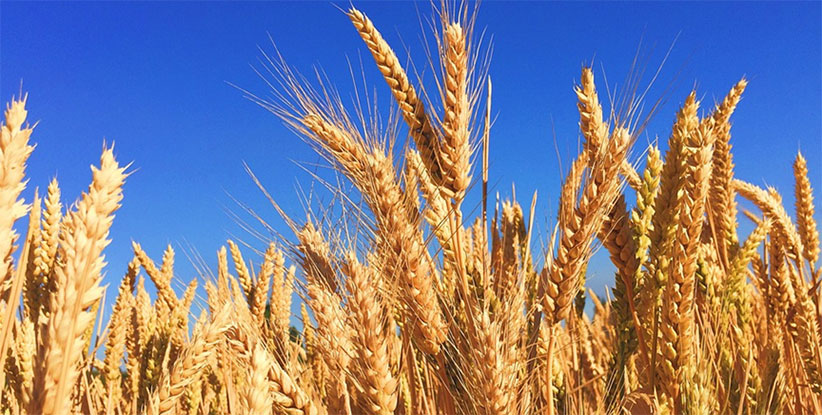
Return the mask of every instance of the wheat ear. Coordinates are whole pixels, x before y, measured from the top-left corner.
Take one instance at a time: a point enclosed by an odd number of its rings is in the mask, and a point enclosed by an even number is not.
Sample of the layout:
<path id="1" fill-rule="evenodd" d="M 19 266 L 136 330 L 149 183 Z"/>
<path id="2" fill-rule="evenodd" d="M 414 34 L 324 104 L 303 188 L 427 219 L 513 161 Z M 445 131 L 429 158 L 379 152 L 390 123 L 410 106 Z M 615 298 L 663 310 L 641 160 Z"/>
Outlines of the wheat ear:
<path id="1" fill-rule="evenodd" d="M 445 76 L 443 96 L 444 106 L 444 113 L 442 124 L 444 135 L 440 155 L 440 159 L 443 171 L 444 189 L 447 189 L 446 196 L 453 197 L 458 203 L 462 200 L 470 182 L 470 164 L 471 152 L 469 124 L 471 116 L 471 109 L 468 93 L 469 74 L 466 32 L 457 22 L 447 25 L 444 35 L 445 61 Z"/>
<path id="2" fill-rule="evenodd" d="M 26 96 L 17 100 L 13 99 L 5 110 L 5 121 L 0 127 L 0 298 L 9 290 L 8 302 L 0 299 L 0 347 L 0 368 L 4 368 L 8 349 L 11 343 L 10 338 L 19 295 L 23 287 L 23 275 L 12 272 L 12 253 L 18 236 L 13 228 L 15 221 L 26 214 L 27 207 L 19 196 L 25 187 L 24 177 L 26 161 L 34 148 L 28 142 L 32 131 L 31 127 L 22 128 L 28 114 L 25 108 Z M 5 369 L 0 374 L 0 389 L 5 385 Z M 20 261 L 25 261 L 23 256 Z"/>
<path id="3" fill-rule="evenodd" d="M 657 374 L 664 393 L 677 411 L 683 410 L 680 390 L 688 381 L 687 372 L 693 364 L 692 355 L 695 346 L 694 317 L 693 304 L 697 254 L 702 229 L 704 209 L 708 191 L 711 169 L 711 152 L 714 139 L 710 127 L 701 125 L 685 134 L 686 157 L 683 192 L 685 197 L 679 198 L 675 207 L 678 220 L 676 236 L 672 245 L 670 266 L 666 271 L 668 277 L 663 297 L 660 324 L 660 339 Z"/>
<path id="4" fill-rule="evenodd" d="M 748 82 L 742 78 L 731 90 L 715 110 L 710 120 L 716 137 L 712 160 L 713 170 L 710 183 L 709 202 L 710 208 L 708 212 L 713 222 L 718 229 L 720 253 L 727 259 L 733 252 L 729 250 L 734 248 L 738 241 L 738 237 L 736 233 L 737 223 L 736 218 L 737 208 L 734 189 L 731 185 L 734 175 L 734 166 L 730 140 L 730 118 L 740 100 Z"/>
<path id="5" fill-rule="evenodd" d="M 415 220 L 416 212 L 410 212 L 404 201 L 403 192 L 396 180 L 392 162 L 380 149 L 367 153 L 359 140 L 354 139 L 351 135 L 315 114 L 303 117 L 302 122 L 313 134 L 313 139 L 324 146 L 346 170 L 366 199 L 377 221 L 380 246 L 387 258 L 383 273 L 388 280 L 401 279 L 406 304 L 408 318 L 413 321 L 412 329 L 418 334 L 415 339 L 420 348 L 435 355 L 446 336 L 446 326 L 439 306 L 434 288 L 436 273 L 430 258 L 425 251 L 425 242 Z"/>
<path id="6" fill-rule="evenodd" d="M 82 356 L 83 334 L 92 323 L 95 316 L 87 309 L 100 300 L 103 291 L 99 284 L 104 263 L 102 251 L 109 242 L 107 238 L 113 218 L 113 212 L 119 207 L 122 196 L 122 186 L 126 177 L 125 168 L 119 166 L 111 148 L 104 148 L 99 168 L 92 167 L 93 182 L 78 204 L 75 211 L 71 212 L 66 219 L 69 231 L 61 235 L 60 245 L 64 251 L 65 262 L 55 272 L 57 290 L 51 299 L 51 313 L 46 328 L 42 363 L 43 369 L 36 380 L 30 412 L 57 415 L 68 414 L 71 410 L 70 393 L 79 374 L 76 367 Z"/>
<path id="7" fill-rule="evenodd" d="M 173 249 L 169 245 L 165 251 L 163 258 L 165 267 L 157 268 L 154 262 L 143 249 L 139 243 L 133 242 L 133 249 L 135 257 L 139 260 L 143 268 L 151 279 L 157 289 L 159 301 L 168 305 L 169 310 L 175 309 L 178 302 L 177 297 L 171 286 L 171 277 L 168 272 L 169 266 L 168 259 L 173 258 Z"/>
<path id="8" fill-rule="evenodd" d="M 306 273 L 306 277 L 309 282 L 316 284 L 322 284 L 328 288 L 330 292 L 337 292 L 337 279 L 335 269 L 333 262 L 334 258 L 329 245 L 322 233 L 314 226 L 313 222 L 308 221 L 304 227 L 298 232 L 297 236 L 300 242 L 298 248 L 302 256 L 302 267 Z"/>
<path id="9" fill-rule="evenodd" d="M 437 183 L 441 182 L 443 176 L 439 158 L 439 145 L 437 136 L 426 113 L 423 102 L 410 82 L 396 55 L 370 20 L 365 14 L 352 7 L 347 14 L 374 58 L 377 65 L 389 86 L 394 97 L 399 105 L 404 119 L 408 125 L 411 134 L 426 166 L 430 173 Z"/>
<path id="10" fill-rule="evenodd" d="M 697 115 L 698 104 L 693 91 L 687 98 L 682 108 L 678 111 L 669 142 L 669 146 L 661 172 L 660 187 L 654 202 L 654 212 L 651 222 L 648 271 L 644 288 L 645 294 L 639 298 L 638 312 L 651 317 L 645 320 L 642 328 L 650 356 L 640 363 L 650 363 L 650 370 L 644 370 L 651 378 L 650 383 L 655 382 L 653 373 L 656 365 L 659 316 L 659 302 L 669 274 L 669 268 L 672 258 L 671 253 L 673 249 L 679 227 L 679 212 L 678 207 L 684 203 L 686 182 L 684 174 L 687 167 L 688 150 L 686 146 L 688 137 L 697 127 L 699 122 Z"/>
<path id="11" fill-rule="evenodd" d="M 398 380 L 392 370 L 397 358 L 390 339 L 393 334 L 393 328 L 388 326 L 387 311 L 380 294 L 375 289 L 377 275 L 367 267 L 359 263 L 354 253 L 349 253 L 343 271 L 348 278 L 347 283 L 351 296 L 349 304 L 353 321 L 353 326 L 357 328 L 355 334 L 357 357 L 359 383 L 363 386 L 362 407 L 366 412 L 381 415 L 392 415 L 397 407 L 398 389 Z"/>
<path id="12" fill-rule="evenodd" d="M 282 255 L 277 248 L 275 244 L 271 241 L 264 254 L 257 281 L 254 286 L 251 307 L 252 315 L 262 324 L 265 320 L 266 301 L 270 298 L 272 279 L 276 274 L 278 279 L 282 272 Z M 272 316 L 277 309 L 278 305 L 270 304 Z M 275 287 L 279 289 L 282 287 Z"/>
<path id="13" fill-rule="evenodd" d="M 139 262 L 133 259 L 129 264 L 126 275 L 121 282 L 110 319 L 108 337 L 106 342 L 103 374 L 106 380 L 107 396 L 107 407 L 119 404 L 122 393 L 120 363 L 126 343 L 132 312 L 133 290 L 139 268 Z"/>
<path id="14" fill-rule="evenodd" d="M 241 288 L 246 296 L 249 307 L 251 306 L 251 300 L 254 295 L 253 290 L 254 286 L 251 274 L 239 248 L 234 241 L 228 239 L 229 250 Z"/>
<path id="15" fill-rule="evenodd" d="M 36 321 L 40 319 L 40 315 L 47 317 L 49 313 L 49 298 L 55 290 L 54 283 L 55 279 L 51 278 L 58 249 L 58 240 L 62 215 L 62 205 L 60 201 L 60 190 L 56 178 L 50 182 L 44 202 L 45 206 L 41 217 L 42 229 L 40 233 L 39 243 L 34 249 L 34 278 L 32 282 L 32 302 L 37 304 L 37 309 L 33 311 L 32 318 Z"/>
<path id="16" fill-rule="evenodd" d="M 27 208 L 22 199 L 17 199 L 25 187 L 24 179 L 26 162 L 34 147 L 28 144 L 33 128 L 23 126 L 27 116 L 27 112 L 25 108 L 27 96 L 20 99 L 12 101 L 5 110 L 5 121 L 0 128 L 0 290 L 4 292 L 8 288 L 11 263 L 11 253 L 13 249 L 13 245 L 18 236 L 13 229 L 14 222 L 26 214 Z"/>
<path id="17" fill-rule="evenodd" d="M 330 411 L 342 413 L 350 404 L 350 398 L 348 388 L 348 374 L 352 358 L 354 331 L 341 305 L 342 300 L 338 294 L 330 291 L 327 286 L 311 281 L 308 286 L 307 290 L 310 297 L 309 302 L 317 322 L 317 331 L 316 346 L 320 357 L 329 372 L 329 377 L 326 387 L 326 401 Z"/>
<path id="18" fill-rule="evenodd" d="M 577 96 L 577 105 L 580 116 L 580 126 L 584 139 L 584 149 L 589 155 L 589 163 L 593 162 L 598 152 L 604 150 L 603 145 L 606 141 L 609 134 L 608 120 L 604 118 L 602 106 L 599 100 L 595 85 L 593 71 L 588 67 L 582 67 L 580 86 L 574 88 Z M 641 185 L 641 179 L 629 161 L 626 159 L 621 162 L 620 172 L 625 178 L 629 186 L 634 189 L 638 189 Z"/>
<path id="19" fill-rule="evenodd" d="M 200 331 L 195 334 L 190 344 L 186 346 L 169 372 L 162 373 L 158 382 L 157 401 L 158 415 L 169 415 L 177 413 L 176 409 L 177 403 L 184 390 L 207 363 L 208 357 L 221 339 L 223 334 L 228 328 L 232 309 L 228 305 L 211 317 L 211 321 L 201 327 Z"/>
<path id="20" fill-rule="evenodd" d="M 786 249 L 788 253 L 793 259 L 798 260 L 803 256 L 804 248 L 800 235 L 780 201 L 775 198 L 772 194 L 765 190 L 749 183 L 736 179 L 732 183 L 735 190 L 743 197 L 751 201 L 759 207 L 765 215 L 773 219 L 775 234 L 779 241 Z"/>
<path id="21" fill-rule="evenodd" d="M 242 397 L 245 411 L 249 415 L 266 415 L 271 414 L 273 405 L 273 397 L 271 393 L 271 386 L 268 377 L 273 362 L 270 355 L 265 349 L 262 342 L 257 341 L 254 345 L 248 358 L 248 365 L 247 369 L 248 381 L 246 385 L 244 385 Z"/>
<path id="22" fill-rule="evenodd" d="M 606 214 L 612 207 L 619 191 L 620 182 L 618 178 L 618 171 L 627 152 L 630 134 L 624 128 L 617 128 L 608 143 L 605 151 L 601 152 L 584 187 L 577 207 L 564 209 L 570 213 L 560 216 L 561 235 L 555 259 L 551 264 L 550 270 L 543 279 L 545 283 L 546 295 L 543 299 L 543 306 L 550 323 L 555 323 L 567 317 L 572 301 L 577 294 L 582 277 L 581 273 L 591 254 L 591 242 L 601 227 Z M 576 197 L 569 199 L 563 199 L 563 203 L 576 203 Z M 580 157 L 587 158 L 584 152 Z"/>
<path id="23" fill-rule="evenodd" d="M 807 163 L 800 151 L 796 157 L 794 164 L 796 219 L 797 225 L 801 240 L 804 246 L 803 254 L 806 260 L 810 263 L 813 271 L 819 258 L 820 250 L 819 232 L 817 226 L 814 216 L 815 210 L 813 202 L 813 194 L 808 175 Z"/>

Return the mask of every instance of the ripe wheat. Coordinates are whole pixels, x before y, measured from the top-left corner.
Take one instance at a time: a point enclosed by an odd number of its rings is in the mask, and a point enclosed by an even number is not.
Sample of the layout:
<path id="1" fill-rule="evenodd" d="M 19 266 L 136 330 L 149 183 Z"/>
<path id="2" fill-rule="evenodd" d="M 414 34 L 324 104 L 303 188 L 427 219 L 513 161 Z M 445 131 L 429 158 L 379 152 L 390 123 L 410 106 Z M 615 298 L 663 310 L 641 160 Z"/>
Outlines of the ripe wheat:
<path id="1" fill-rule="evenodd" d="M 281 60 L 265 59 L 270 75 L 279 76 L 275 102 L 250 97 L 283 119 L 357 189 L 336 209 L 308 212 L 308 221 L 289 219 L 294 240 L 269 240 L 256 267 L 240 244 L 230 240 L 217 252 L 217 272 L 193 281 L 178 295 L 174 250 L 168 246 L 157 265 L 137 242 L 107 321 L 94 321 L 102 296 L 103 253 L 128 173 L 105 147 L 88 191 L 74 204 L 65 204 L 56 179 L 49 183 L 45 197 L 25 202 L 25 165 L 33 149 L 24 98 L 10 101 L 0 138 L 0 414 L 309 414 L 449 415 L 464 414 L 701 414 L 822 413 L 822 292 L 818 262 L 820 247 L 809 167 L 800 153 L 794 162 L 795 222 L 774 189 L 765 189 L 736 177 L 731 149 L 731 118 L 748 83 L 741 79 L 711 113 L 700 114 L 696 90 L 686 97 L 676 115 L 664 158 L 656 144 L 647 149 L 646 165 L 638 171 L 629 160 L 638 130 L 599 100 L 593 70 L 584 67 L 575 91 L 583 146 L 562 183 L 555 230 L 547 241 L 538 241 L 533 222 L 536 194 L 527 215 L 513 195 L 488 207 L 488 145 L 491 135 L 491 83 L 477 63 L 480 50 L 470 6 L 445 5 L 437 35 L 438 97 L 410 78 L 396 54 L 363 11 L 352 8 L 346 13 L 384 78 L 405 126 L 368 119 L 369 127 L 357 126 L 361 108 L 347 109 L 327 85 L 317 92 Z M 591 257 L 600 242 L 616 268 L 612 290 L 606 299 L 589 294 L 584 282 Z M 483 146 L 481 215 L 463 206 L 475 175 L 475 152 Z M 755 225 L 750 235 L 740 235 L 738 198 L 750 199 L 761 213 L 743 212 Z M 26 235 L 15 233 L 15 221 L 29 214 Z M 395 142 L 403 131 L 411 138 L 405 148 Z M 207 297 L 197 302 L 197 282 L 202 283 Z M 298 300 L 302 312 L 292 316 L 294 300 Z"/>

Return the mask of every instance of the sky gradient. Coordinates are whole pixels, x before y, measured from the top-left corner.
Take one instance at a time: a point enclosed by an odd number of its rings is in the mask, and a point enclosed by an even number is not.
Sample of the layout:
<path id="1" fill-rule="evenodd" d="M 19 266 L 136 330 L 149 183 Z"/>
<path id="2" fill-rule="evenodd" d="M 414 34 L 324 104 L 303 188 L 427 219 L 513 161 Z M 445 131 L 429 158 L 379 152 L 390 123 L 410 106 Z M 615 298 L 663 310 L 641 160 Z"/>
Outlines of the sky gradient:
<path id="1" fill-rule="evenodd" d="M 26 201 L 55 175 L 61 183 L 65 205 L 76 199 L 92 179 L 88 165 L 98 162 L 103 141 L 115 142 L 119 161 L 134 163 L 111 234 L 105 283 L 116 286 L 130 258 L 130 240 L 138 241 L 157 262 L 169 242 L 178 252 L 178 290 L 196 274 L 182 252 L 192 246 L 213 266 L 217 249 L 229 238 L 243 239 L 259 247 L 226 211 L 240 212 L 231 196 L 258 210 L 279 232 L 289 232 L 246 173 L 242 163 L 247 163 L 290 216 L 304 218 L 298 188 L 310 189 L 315 165 L 323 162 L 273 115 L 247 100 L 232 84 L 264 96 L 269 90 L 253 69 L 263 52 L 274 52 L 268 34 L 289 64 L 305 74 L 320 66 L 346 99 L 352 92 L 351 66 L 357 74 L 362 61 L 366 83 L 383 105 L 391 102 L 389 93 L 362 42 L 342 11 L 349 3 L 313 2 L 265 2 L 27 3 L 0 1 L 0 97 L 5 103 L 21 89 L 29 93 L 29 121 L 39 121 L 32 138 L 38 146 L 28 163 Z M 484 42 L 493 41 L 493 57 L 489 73 L 494 83 L 493 110 L 496 120 L 491 137 L 491 191 L 510 198 L 512 182 L 522 205 L 527 206 L 535 189 L 539 194 L 536 221 L 541 243 L 554 221 L 561 175 L 577 152 L 579 136 L 574 88 L 582 65 L 593 63 L 602 99 L 607 97 L 606 86 L 620 88 L 638 48 L 647 59 L 646 82 L 673 46 L 658 80 L 650 90 L 648 106 L 661 96 L 665 100 L 634 150 L 634 160 L 640 157 L 644 144 L 657 138 L 666 142 L 676 110 L 693 87 L 707 110 L 744 75 L 750 84 L 731 122 L 737 176 L 758 185 L 776 186 L 788 207 L 793 205 L 792 160 L 800 148 L 808 160 L 812 185 L 822 187 L 822 7 L 819 2 L 789 3 L 549 3 L 488 1 L 481 6 L 476 27 L 485 30 Z M 421 72 L 427 69 L 421 41 L 430 15 L 430 3 L 393 2 L 357 2 L 402 58 L 409 54 Z M 599 255 L 589 270 L 594 275 L 588 284 L 600 291 L 613 280 L 605 255 Z M 432 88 L 430 69 L 423 79 Z M 478 188 L 469 199 L 476 207 Z M 109 304 L 116 291 L 109 289 Z"/>

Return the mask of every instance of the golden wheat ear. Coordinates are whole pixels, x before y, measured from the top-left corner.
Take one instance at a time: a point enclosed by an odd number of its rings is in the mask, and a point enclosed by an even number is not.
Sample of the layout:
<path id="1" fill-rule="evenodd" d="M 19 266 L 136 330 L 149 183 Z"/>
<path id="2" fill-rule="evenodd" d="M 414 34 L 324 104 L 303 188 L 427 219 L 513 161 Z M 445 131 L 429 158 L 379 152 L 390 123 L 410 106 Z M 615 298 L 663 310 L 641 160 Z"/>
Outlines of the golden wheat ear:
<path id="1" fill-rule="evenodd" d="M 26 162 L 34 147 L 28 144 L 34 127 L 24 126 L 28 114 L 25 108 L 27 95 L 17 99 L 13 99 L 7 106 L 4 114 L 6 119 L 0 127 L 0 202 L 0 253 L 0 298 L 8 291 L 8 301 L 0 301 L 0 365 L 5 365 L 7 352 L 11 344 L 12 325 L 14 321 L 20 294 L 23 288 L 24 276 L 21 272 L 12 272 L 12 254 L 14 250 L 14 244 L 18 237 L 13 228 L 15 221 L 27 213 L 27 206 L 19 196 L 26 186 L 24 181 Z M 0 387 L 5 386 L 5 369 L 0 374 Z M 22 256 L 21 262 L 27 262 L 26 257 Z"/>
<path id="2" fill-rule="evenodd" d="M 439 153 L 440 146 L 438 138 L 431 124 L 431 120 L 427 114 L 423 103 L 398 60 L 397 56 L 367 16 L 356 8 L 351 8 L 348 13 L 349 18 L 366 44 L 400 108 L 403 117 L 409 128 L 412 137 L 427 169 L 436 182 L 440 183 L 443 176 Z"/>
<path id="3" fill-rule="evenodd" d="M 357 259 L 355 253 L 351 252 L 347 256 L 342 270 L 348 278 L 346 286 L 351 294 L 349 300 L 350 318 L 355 329 L 356 358 L 354 363 L 356 367 L 353 372 L 357 382 L 364 389 L 356 401 L 362 403 L 361 410 L 381 415 L 389 415 L 394 413 L 398 402 L 398 380 L 396 375 L 399 352 L 391 341 L 393 327 L 388 323 L 389 311 L 374 284 L 378 276 L 372 267 L 361 264 Z"/>
<path id="4" fill-rule="evenodd" d="M 99 167 L 92 167 L 93 178 L 92 183 L 75 208 L 65 219 L 67 231 L 61 234 L 59 243 L 62 250 L 64 261 L 55 271 L 56 291 L 51 299 L 51 314 L 45 328 L 42 342 L 41 367 L 35 380 L 34 395 L 29 409 L 32 413 L 55 414 L 68 414 L 71 410 L 71 393 L 79 374 L 76 365 L 81 361 L 83 350 L 83 334 L 93 323 L 95 317 L 89 309 L 100 300 L 103 290 L 100 286 L 101 273 L 104 263 L 103 250 L 109 243 L 108 234 L 114 217 L 113 212 L 119 208 L 122 197 L 122 186 L 126 178 L 125 167 L 121 167 L 114 157 L 113 148 L 104 148 Z"/>
<path id="5" fill-rule="evenodd" d="M 465 30 L 457 23 L 451 23 L 446 27 L 444 35 L 445 52 L 444 113 L 442 122 L 443 138 L 440 154 L 440 160 L 443 173 L 443 189 L 446 197 L 454 198 L 458 203 L 462 201 L 470 183 L 471 159 L 471 149 L 469 125 L 471 118 L 471 105 L 469 97 L 469 75 L 467 42 Z"/>
<path id="6" fill-rule="evenodd" d="M 797 225 L 804 248 L 803 255 L 810 265 L 812 274 L 814 271 L 819 258 L 820 250 L 820 246 L 819 233 L 814 214 L 815 213 L 813 192 L 808 175 L 807 161 L 803 156 L 801 152 L 798 152 L 793 166 L 795 181 L 795 200 Z"/>

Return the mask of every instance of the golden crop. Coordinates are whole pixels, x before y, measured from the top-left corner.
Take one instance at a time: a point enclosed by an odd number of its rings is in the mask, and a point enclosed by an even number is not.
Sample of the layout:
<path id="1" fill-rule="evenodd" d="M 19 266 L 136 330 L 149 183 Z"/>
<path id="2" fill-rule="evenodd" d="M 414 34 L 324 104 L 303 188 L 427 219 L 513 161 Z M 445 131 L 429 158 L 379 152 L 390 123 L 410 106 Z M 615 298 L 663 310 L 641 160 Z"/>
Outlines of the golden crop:
<path id="1" fill-rule="evenodd" d="M 250 97 L 282 118 L 356 187 L 363 202 L 345 204 L 343 230 L 331 228 L 316 211 L 304 222 L 291 221 L 297 242 L 286 247 L 272 241 L 255 268 L 232 240 L 219 252 L 216 278 L 192 281 L 181 297 L 172 289 L 174 253 L 170 246 L 157 266 L 137 244 L 108 321 L 95 321 L 103 290 L 100 285 L 108 234 L 128 174 L 106 147 L 87 191 L 66 210 L 55 179 L 45 195 L 24 203 L 26 161 L 32 151 L 24 97 L 10 102 L 0 135 L 0 286 L 0 414 L 381 414 L 733 414 L 822 413 L 822 293 L 818 263 L 820 243 L 806 161 L 799 153 L 794 164 L 796 203 L 793 221 L 777 192 L 735 178 L 729 121 L 748 83 L 741 79 L 719 104 L 702 112 L 694 91 L 677 112 L 665 155 L 651 145 L 641 171 L 626 160 L 638 133 L 628 115 L 603 110 L 590 69 L 584 68 L 576 91 L 583 145 L 562 185 L 556 225 L 544 254 L 534 250 L 533 207 L 527 217 L 517 200 L 501 201 L 487 212 L 488 148 L 491 132 L 491 84 L 478 64 L 470 12 L 461 9 L 443 13 L 438 35 L 436 100 L 414 85 L 397 56 L 365 14 L 353 7 L 347 14 L 384 77 L 397 105 L 397 121 L 385 128 L 350 111 L 328 89 L 312 89 L 280 60 L 268 60 L 281 88 L 278 102 Z M 598 243 L 607 250 L 617 270 L 609 300 L 586 296 L 585 269 Z M 746 237 L 738 233 L 738 198 L 749 199 L 761 212 L 743 212 L 756 228 Z M 482 190 L 482 208 L 476 216 L 463 214 L 465 193 Z M 205 284 L 207 310 L 190 323 L 197 284 Z M 291 305 L 295 295 L 302 301 L 302 331 L 291 328 Z M 13 223 L 28 213 L 26 235 L 16 235 Z M 414 145 L 393 146 L 400 130 L 406 131 Z M 156 299 L 149 298 L 143 271 L 157 291 Z M 585 301 L 593 301 L 593 315 L 585 314 Z"/>

